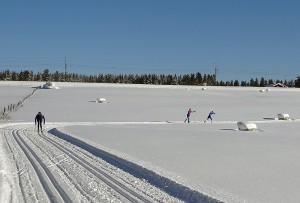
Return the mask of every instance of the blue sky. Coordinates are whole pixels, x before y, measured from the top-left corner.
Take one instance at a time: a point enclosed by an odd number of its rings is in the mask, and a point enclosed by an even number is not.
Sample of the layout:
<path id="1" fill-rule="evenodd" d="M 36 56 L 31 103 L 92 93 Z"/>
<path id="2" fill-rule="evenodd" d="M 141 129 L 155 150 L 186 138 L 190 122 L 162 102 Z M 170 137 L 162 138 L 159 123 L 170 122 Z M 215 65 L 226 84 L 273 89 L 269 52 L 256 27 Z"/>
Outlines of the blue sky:
<path id="1" fill-rule="evenodd" d="M 104 0 L 28 0 L 24 1 L 10 0 L 3 0 L 0 6 L 0 70 L 8 69 L 15 70 L 32 70 L 38 73 L 47 68 L 52 72 L 64 72 L 64 61 L 67 57 L 68 72 L 88 74 L 112 73 L 114 74 L 123 73 L 142 74 L 147 73 L 182 74 L 199 72 L 205 74 L 213 74 L 214 67 L 218 66 L 218 80 L 247 80 L 257 77 L 264 77 L 268 79 L 296 79 L 300 74 L 300 1 L 258 0 L 247 1 L 239 0 Z"/>

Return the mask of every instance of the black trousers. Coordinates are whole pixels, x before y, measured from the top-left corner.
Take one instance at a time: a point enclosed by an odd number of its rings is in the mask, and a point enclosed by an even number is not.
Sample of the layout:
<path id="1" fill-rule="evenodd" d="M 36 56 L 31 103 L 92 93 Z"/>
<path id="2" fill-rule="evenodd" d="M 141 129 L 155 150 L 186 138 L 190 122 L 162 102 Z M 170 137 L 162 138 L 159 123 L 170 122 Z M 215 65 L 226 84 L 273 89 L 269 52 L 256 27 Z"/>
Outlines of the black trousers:
<path id="1" fill-rule="evenodd" d="M 40 121 L 36 122 L 38 123 L 37 127 L 38 125 L 38 130 L 41 129 L 42 131 L 42 122 Z"/>

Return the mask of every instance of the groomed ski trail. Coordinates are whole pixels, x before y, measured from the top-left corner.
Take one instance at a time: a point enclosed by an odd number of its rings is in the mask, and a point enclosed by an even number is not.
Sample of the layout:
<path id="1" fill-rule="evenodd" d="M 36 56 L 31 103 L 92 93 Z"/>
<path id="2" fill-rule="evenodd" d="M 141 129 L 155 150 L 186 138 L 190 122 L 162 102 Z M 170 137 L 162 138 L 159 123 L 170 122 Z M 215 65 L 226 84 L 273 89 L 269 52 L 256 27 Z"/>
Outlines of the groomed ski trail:
<path id="1" fill-rule="evenodd" d="M 32 124 L 25 123 L 19 124 L 13 124 L 2 125 L 1 134 L 5 140 L 7 151 L 14 163 L 14 173 L 10 174 L 14 181 L 18 183 L 18 189 L 10 188 L 11 193 L 9 199 L 18 202 L 137 202 L 181 202 L 181 201 L 168 195 L 144 181 L 134 177 L 77 147 L 58 138 L 50 134 L 48 134 L 46 130 L 42 132 L 35 132 L 32 128 Z"/>

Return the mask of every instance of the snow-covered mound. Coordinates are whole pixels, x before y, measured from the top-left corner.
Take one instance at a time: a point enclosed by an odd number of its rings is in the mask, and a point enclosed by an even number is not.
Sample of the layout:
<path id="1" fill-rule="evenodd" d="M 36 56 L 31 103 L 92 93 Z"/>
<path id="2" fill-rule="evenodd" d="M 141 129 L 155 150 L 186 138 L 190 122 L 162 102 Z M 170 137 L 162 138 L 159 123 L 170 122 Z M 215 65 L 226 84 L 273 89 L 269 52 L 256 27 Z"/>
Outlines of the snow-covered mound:
<path id="1" fill-rule="evenodd" d="M 54 82 L 48 81 L 49 82 L 45 82 L 47 83 L 39 87 L 42 89 L 58 89 L 60 88 L 56 86 Z"/>
<path id="2" fill-rule="evenodd" d="M 280 113 L 279 115 L 278 113 L 278 119 L 281 120 L 289 120 L 290 118 L 289 114 L 284 113 Z"/>
<path id="3" fill-rule="evenodd" d="M 106 99 L 104 98 L 97 98 L 96 101 L 98 103 L 107 103 Z"/>
<path id="4" fill-rule="evenodd" d="M 239 130 L 244 131 L 252 131 L 257 130 L 257 128 L 256 124 L 249 122 L 239 122 L 237 123 Z"/>

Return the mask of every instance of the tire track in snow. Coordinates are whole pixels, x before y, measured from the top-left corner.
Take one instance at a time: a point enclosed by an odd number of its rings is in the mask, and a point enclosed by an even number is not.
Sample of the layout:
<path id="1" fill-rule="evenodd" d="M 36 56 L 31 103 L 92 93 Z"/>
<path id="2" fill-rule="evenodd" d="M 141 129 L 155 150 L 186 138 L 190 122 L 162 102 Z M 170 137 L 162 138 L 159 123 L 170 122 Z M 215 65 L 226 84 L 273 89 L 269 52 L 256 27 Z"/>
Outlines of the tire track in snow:
<path id="1" fill-rule="evenodd" d="M 35 171 L 35 172 L 39 179 L 50 202 L 65 202 L 69 203 L 73 202 L 57 181 L 54 176 L 51 172 L 36 153 L 35 153 L 33 149 L 29 147 L 29 146 L 20 135 L 19 130 L 13 130 L 12 134 L 14 138 L 25 154 L 27 158 L 33 167 Z"/>

